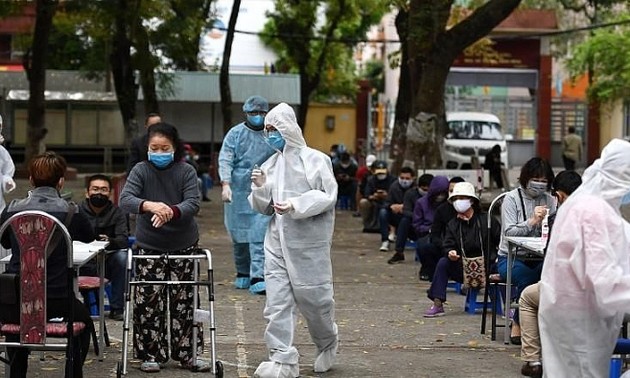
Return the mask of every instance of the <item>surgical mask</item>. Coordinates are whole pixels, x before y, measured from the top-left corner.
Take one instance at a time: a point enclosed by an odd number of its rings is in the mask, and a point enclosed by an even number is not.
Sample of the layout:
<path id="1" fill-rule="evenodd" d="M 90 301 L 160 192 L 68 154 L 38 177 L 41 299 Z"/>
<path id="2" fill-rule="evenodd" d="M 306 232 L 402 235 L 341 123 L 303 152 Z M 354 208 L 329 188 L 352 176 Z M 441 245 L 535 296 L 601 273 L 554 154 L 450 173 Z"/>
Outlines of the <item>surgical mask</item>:
<path id="1" fill-rule="evenodd" d="M 427 193 L 428 192 L 422 189 L 423 188 L 418 187 L 418 193 L 422 196 L 426 195 Z"/>
<path id="2" fill-rule="evenodd" d="M 526 190 L 525 190 L 528 195 L 533 198 L 537 198 L 538 197 L 547 191 L 547 183 L 538 182 L 529 180 L 528 184 Z"/>
<path id="3" fill-rule="evenodd" d="M 157 153 L 153 152 L 148 152 L 148 159 L 152 164 L 158 168 L 164 168 L 173 162 L 174 158 L 174 152 Z"/>
<path id="4" fill-rule="evenodd" d="M 379 180 L 383 180 L 387 178 L 387 174 L 377 174 L 376 177 Z"/>
<path id="5" fill-rule="evenodd" d="M 99 194 L 93 194 L 89 196 L 89 203 L 93 206 L 99 208 L 104 207 L 109 202 L 109 198 L 106 195 L 98 193 Z"/>
<path id="6" fill-rule="evenodd" d="M 249 125 L 250 125 L 258 130 L 262 129 L 262 128 L 264 121 L 264 116 L 260 115 L 249 116 L 248 114 L 247 119 L 247 121 Z"/>
<path id="7" fill-rule="evenodd" d="M 442 202 L 447 198 L 446 194 L 440 194 L 434 197 L 435 202 L 441 203 Z"/>
<path id="8" fill-rule="evenodd" d="M 472 204 L 470 199 L 459 199 L 454 201 L 453 202 L 453 206 L 455 210 L 459 213 L 464 213 L 470 209 Z"/>
<path id="9" fill-rule="evenodd" d="M 269 145 L 275 149 L 282 151 L 286 143 L 284 139 L 280 133 L 276 131 L 272 132 L 270 132 L 267 137 L 267 141 Z"/>
<path id="10" fill-rule="evenodd" d="M 413 181 L 414 180 L 404 179 L 399 178 L 398 181 L 400 186 L 405 189 L 409 188 L 412 185 Z"/>
<path id="11" fill-rule="evenodd" d="M 348 168 L 350 166 L 350 162 L 344 163 L 345 162 L 342 162 L 341 161 L 340 166 L 344 168 Z"/>

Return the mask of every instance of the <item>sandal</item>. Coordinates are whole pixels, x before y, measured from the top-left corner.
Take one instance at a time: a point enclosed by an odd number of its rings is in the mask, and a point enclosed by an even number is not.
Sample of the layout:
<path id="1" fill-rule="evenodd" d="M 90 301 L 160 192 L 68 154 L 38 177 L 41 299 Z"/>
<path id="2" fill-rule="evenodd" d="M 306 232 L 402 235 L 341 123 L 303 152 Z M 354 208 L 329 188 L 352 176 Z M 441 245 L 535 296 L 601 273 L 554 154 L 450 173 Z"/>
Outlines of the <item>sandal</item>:
<path id="1" fill-rule="evenodd" d="M 181 367 L 189 370 L 192 372 L 207 372 L 211 371 L 211 365 L 210 363 L 206 361 L 201 359 L 197 359 L 196 363 L 194 365 L 192 361 L 185 362 L 183 361 L 180 363 Z"/>
<path id="2" fill-rule="evenodd" d="M 152 373 L 161 371 L 160 370 L 160 364 L 154 361 L 143 361 L 139 369 L 143 372 Z"/>

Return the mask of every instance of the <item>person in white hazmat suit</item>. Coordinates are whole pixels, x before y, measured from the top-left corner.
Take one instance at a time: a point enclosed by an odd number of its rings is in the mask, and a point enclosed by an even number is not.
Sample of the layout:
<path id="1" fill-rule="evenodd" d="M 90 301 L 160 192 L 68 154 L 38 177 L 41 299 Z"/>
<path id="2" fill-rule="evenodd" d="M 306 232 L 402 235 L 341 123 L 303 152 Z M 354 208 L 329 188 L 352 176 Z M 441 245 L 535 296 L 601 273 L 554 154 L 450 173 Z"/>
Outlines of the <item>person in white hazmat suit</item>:
<path id="1" fill-rule="evenodd" d="M 247 202 L 247 198 L 251 191 L 251 170 L 254 165 L 260 165 L 276 152 L 265 140 L 263 134 L 264 118 L 269 108 L 267 100 L 260 96 L 255 95 L 248 98 L 243 105 L 243 110 L 246 116 L 246 120 L 232 127 L 225 136 L 219 155 L 219 172 L 222 188 L 222 199 L 224 203 L 224 220 L 225 226 L 233 242 L 233 254 L 237 276 L 233 285 L 238 289 L 249 289 L 252 294 L 264 294 L 266 290 L 264 279 L 264 254 L 263 245 L 264 237 L 270 217 L 254 211 Z"/>
<path id="2" fill-rule="evenodd" d="M 262 213 L 272 215 L 265 238 L 265 279 L 267 287 L 267 295 L 264 315 L 268 322 L 264 336 L 269 352 L 269 361 L 262 362 L 254 373 L 255 378 L 293 378 L 299 376 L 298 352 L 293 344 L 298 308 L 306 320 L 310 335 L 317 348 L 314 371 L 318 373 L 327 371 L 334 365 L 338 342 L 337 326 L 334 319 L 334 309 L 332 267 L 330 252 L 334 226 L 335 208 L 338 188 L 329 157 L 323 153 L 308 147 L 297 123 L 295 113 L 289 105 L 281 102 L 266 115 L 265 122 L 268 143 L 279 150 L 259 168 L 252 171 L 252 191 L 249 200 L 253 208 Z"/>
<path id="3" fill-rule="evenodd" d="M 9 153 L 4 146 L 1 145 L 4 141 L 4 137 L 1 135 L 2 131 L 3 123 L 2 117 L 0 115 L 0 213 L 5 208 L 6 204 L 4 197 L 5 194 L 13 191 L 16 187 L 13 177 L 15 173 L 15 165 Z"/>
<path id="4" fill-rule="evenodd" d="M 583 183 L 561 206 L 554 224 L 542 272 L 540 288 L 539 322 L 542 346 L 543 373 L 545 377 L 561 378 L 590 377 L 604 378 L 608 376 L 609 364 L 625 313 L 630 313 L 630 226 L 620 215 L 621 200 L 630 190 L 630 143 L 615 138 L 603 150 L 600 157 L 583 173 Z"/>

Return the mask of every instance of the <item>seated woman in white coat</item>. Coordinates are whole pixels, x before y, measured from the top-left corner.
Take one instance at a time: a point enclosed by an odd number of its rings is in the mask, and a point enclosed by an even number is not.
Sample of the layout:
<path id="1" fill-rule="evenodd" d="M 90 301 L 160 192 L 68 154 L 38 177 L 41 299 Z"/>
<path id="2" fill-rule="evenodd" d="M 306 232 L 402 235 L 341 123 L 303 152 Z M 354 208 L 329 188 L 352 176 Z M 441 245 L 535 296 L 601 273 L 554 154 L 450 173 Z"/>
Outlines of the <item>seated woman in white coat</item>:
<path id="1" fill-rule="evenodd" d="M 610 359 L 620 330 L 624 314 L 630 312 L 630 226 L 620 215 L 621 200 L 630 190 L 630 143 L 616 138 L 604 148 L 599 159 L 584 171 L 582 184 L 560 207 L 554 225 L 547 251 L 540 284 L 539 320 L 545 377 L 607 377 Z"/>
<path id="2" fill-rule="evenodd" d="M 285 103 L 281 103 L 267 113 L 265 119 L 266 141 L 277 151 L 260 167 L 252 167 L 252 192 L 249 197 L 249 201 L 255 210 L 272 216 L 264 239 L 265 263 L 266 301 L 264 315 L 268 322 L 264 336 L 269 352 L 269 361 L 262 362 L 254 373 L 255 378 L 294 378 L 299 376 L 299 353 L 293 344 L 298 308 L 306 320 L 311 337 L 317 349 L 313 370 L 317 373 L 327 372 L 334 365 L 338 342 L 337 327 L 335 321 L 333 291 L 332 267 L 330 251 L 334 227 L 334 212 L 338 189 L 330 158 L 321 152 L 307 147 L 293 109 Z"/>

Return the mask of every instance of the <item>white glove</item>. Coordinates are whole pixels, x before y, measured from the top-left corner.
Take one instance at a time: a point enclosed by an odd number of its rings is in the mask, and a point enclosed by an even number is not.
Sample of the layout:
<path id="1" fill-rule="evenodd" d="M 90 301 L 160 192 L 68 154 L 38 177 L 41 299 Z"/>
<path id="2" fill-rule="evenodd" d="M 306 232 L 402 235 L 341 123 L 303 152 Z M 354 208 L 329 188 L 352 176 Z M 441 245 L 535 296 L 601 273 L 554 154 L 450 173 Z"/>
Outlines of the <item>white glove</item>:
<path id="1" fill-rule="evenodd" d="M 232 202 L 232 193 L 231 188 L 229 184 L 225 184 L 222 188 L 222 201 L 225 202 L 229 203 Z"/>
<path id="2" fill-rule="evenodd" d="M 284 202 L 276 203 L 273 205 L 273 209 L 274 207 L 276 213 L 281 214 L 285 214 L 290 212 L 294 209 L 290 201 L 286 201 Z"/>
<path id="3" fill-rule="evenodd" d="M 258 187 L 263 187 L 266 181 L 266 176 L 264 172 L 260 169 L 258 168 L 253 168 L 251 176 L 251 180 L 254 185 Z"/>
<path id="4" fill-rule="evenodd" d="M 4 180 L 4 191 L 5 193 L 9 193 L 15 189 L 16 187 L 16 185 L 13 179 L 9 177 Z"/>

